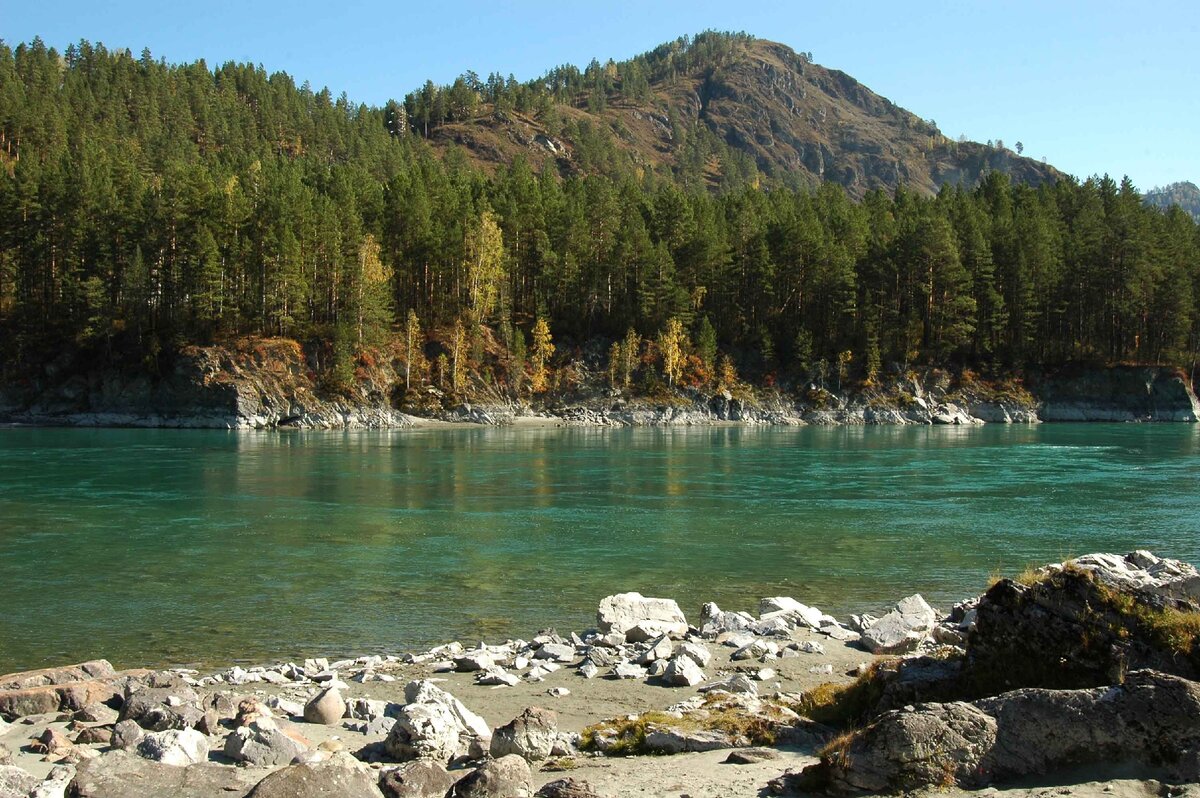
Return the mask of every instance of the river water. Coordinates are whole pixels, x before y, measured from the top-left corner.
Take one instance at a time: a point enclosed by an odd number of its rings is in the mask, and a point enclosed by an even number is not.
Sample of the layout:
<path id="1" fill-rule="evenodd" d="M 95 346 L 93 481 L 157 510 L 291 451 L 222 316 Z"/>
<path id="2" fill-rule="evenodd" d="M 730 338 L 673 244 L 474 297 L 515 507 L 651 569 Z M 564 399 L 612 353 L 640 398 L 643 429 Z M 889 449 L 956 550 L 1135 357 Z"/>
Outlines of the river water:
<path id="1" fill-rule="evenodd" d="M 0 428 L 0 672 L 104 656 L 119 666 L 253 662 L 306 656 L 401 652 L 454 639 L 495 641 L 555 625 L 561 632 L 588 627 L 600 597 L 626 589 L 676 598 L 690 618 L 710 599 L 727 609 L 756 609 L 759 596 L 787 594 L 837 615 L 878 608 L 916 590 L 941 606 L 982 591 L 992 575 L 1091 551 L 1145 549 L 1200 562 L 1200 425 L 1044 425 L 1039 426 L 629 429 L 437 429 L 377 432 L 247 432 Z"/>

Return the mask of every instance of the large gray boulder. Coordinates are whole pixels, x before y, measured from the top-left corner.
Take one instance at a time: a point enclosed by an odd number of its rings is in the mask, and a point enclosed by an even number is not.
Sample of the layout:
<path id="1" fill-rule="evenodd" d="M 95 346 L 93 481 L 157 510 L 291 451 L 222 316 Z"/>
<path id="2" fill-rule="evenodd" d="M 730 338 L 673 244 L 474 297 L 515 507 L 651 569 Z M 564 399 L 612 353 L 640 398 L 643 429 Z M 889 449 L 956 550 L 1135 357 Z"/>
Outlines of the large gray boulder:
<path id="1" fill-rule="evenodd" d="M 217 796 L 244 796 L 259 777 L 242 769 L 214 763 L 205 763 L 184 767 L 175 767 L 143 759 L 125 751 L 113 751 L 96 758 L 81 762 L 67 792 L 73 798 L 202 798 Z"/>
<path id="2" fill-rule="evenodd" d="M 1152 671 L 1136 671 L 1122 685 L 1076 690 L 1022 689 L 978 701 L 918 705 L 885 713 L 840 750 L 827 755 L 821 764 L 806 769 L 807 786 L 876 791 L 901 791 L 951 783 L 970 788 L 1079 768 L 1120 767 L 1130 774 L 1192 781 L 1200 779 L 1200 683 Z"/>
<path id="3" fill-rule="evenodd" d="M 257 784 L 246 798 L 382 798 L 383 794 L 378 787 L 375 772 L 344 752 L 324 761 L 292 765 L 269 775 Z"/>
<path id="4" fill-rule="evenodd" d="M 688 630 L 687 621 L 675 600 L 658 598 L 647 598 L 636 592 L 608 596 L 601 601 L 597 613 L 597 624 L 601 632 L 624 634 L 632 643 L 665 634 L 682 637 Z"/>
<path id="5" fill-rule="evenodd" d="M 873 654 L 900 654 L 912 652 L 930 635 L 937 623 L 936 613 L 919 594 L 902 599 L 892 610 L 863 631 L 861 642 Z"/>
<path id="6" fill-rule="evenodd" d="M 516 755 L 509 755 L 496 759 L 490 760 L 457 782 L 448 794 L 446 798 L 530 798 L 533 794 L 532 773 L 525 759 Z"/>
<path id="7" fill-rule="evenodd" d="M 518 717 L 493 732 L 490 745 L 490 753 L 492 757 L 497 758 L 512 754 L 518 755 L 528 761 L 535 762 L 544 760 L 556 755 L 565 755 L 570 748 L 557 728 L 557 714 L 551 710 L 534 707 L 528 707 Z"/>
<path id="8" fill-rule="evenodd" d="M 192 728 L 203 719 L 204 714 L 198 694 L 186 685 L 171 687 L 147 687 L 134 684 L 137 690 L 127 692 L 118 720 L 132 720 L 148 731 L 164 731 L 170 729 L 185 729 Z"/>
<path id="9" fill-rule="evenodd" d="M 396 721 L 385 742 L 385 750 L 399 761 L 427 758 L 446 763 L 458 758 L 480 755 L 487 750 L 491 735 L 491 729 L 482 718 L 469 710 L 453 696 L 426 680 L 409 682 L 405 689 L 406 703 L 396 714 Z"/>
<path id="10" fill-rule="evenodd" d="M 223 749 L 225 755 L 237 761 L 260 767 L 287 765 L 311 747 L 311 743 L 293 729 L 281 727 L 279 723 L 269 716 L 259 716 L 238 727 L 225 738 Z"/>
<path id="11" fill-rule="evenodd" d="M 443 798 L 456 781 L 458 776 L 450 773 L 442 763 L 427 760 L 416 760 L 385 771 L 379 780 L 379 786 L 386 798 Z"/>

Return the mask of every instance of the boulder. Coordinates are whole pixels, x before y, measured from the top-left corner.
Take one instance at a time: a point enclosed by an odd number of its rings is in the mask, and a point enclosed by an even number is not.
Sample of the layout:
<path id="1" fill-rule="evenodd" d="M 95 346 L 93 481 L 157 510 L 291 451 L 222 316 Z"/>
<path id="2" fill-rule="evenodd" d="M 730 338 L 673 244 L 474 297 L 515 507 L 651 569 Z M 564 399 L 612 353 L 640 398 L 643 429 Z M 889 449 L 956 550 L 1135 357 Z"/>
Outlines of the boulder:
<path id="1" fill-rule="evenodd" d="M 286 765 L 311 747 L 311 743 L 293 729 L 281 727 L 272 717 L 257 717 L 244 725 L 240 725 L 224 739 L 223 753 L 232 759 L 261 767 Z"/>
<path id="2" fill-rule="evenodd" d="M 151 687 L 131 685 L 120 711 L 119 720 L 133 720 L 141 727 L 150 731 L 164 731 L 170 729 L 192 729 L 203 717 L 204 711 L 200 706 L 201 700 L 193 689 L 185 685 L 170 687 Z"/>
<path id="3" fill-rule="evenodd" d="M 295 764 L 274 772 L 257 783 L 246 798 L 382 798 L 375 772 L 343 751 L 324 761 Z"/>
<path id="4" fill-rule="evenodd" d="M 471 672 L 491 669 L 496 663 L 494 656 L 486 650 L 479 649 L 467 651 L 453 658 L 456 670 L 463 672 Z"/>
<path id="5" fill-rule="evenodd" d="M 699 666 L 688 656 L 676 656 L 667 665 L 663 677 L 670 684 L 680 686 L 694 686 L 701 683 L 705 677 Z"/>
<path id="6" fill-rule="evenodd" d="M 440 763 L 427 760 L 417 760 L 384 771 L 379 782 L 380 789 L 387 798 L 443 798 L 456 781 L 456 776 L 452 774 Z"/>
<path id="7" fill-rule="evenodd" d="M 306 703 L 303 713 L 305 722 L 323 725 L 335 725 L 339 724 L 346 711 L 346 704 L 339 691 L 334 687 L 327 687 Z"/>
<path id="8" fill-rule="evenodd" d="M 100 745 L 111 746 L 113 734 L 113 728 L 109 726 L 94 726 L 82 729 L 76 736 L 75 743 L 82 745 Z"/>
<path id="9" fill-rule="evenodd" d="M 625 634 L 628 641 L 637 642 L 637 637 L 646 640 L 664 634 L 680 636 L 687 634 L 688 624 L 676 601 L 670 599 L 648 598 L 635 591 L 606 597 L 600 603 L 597 613 L 597 623 L 601 632 Z M 632 637 L 630 633 L 636 626 L 638 630 Z"/>
<path id="10" fill-rule="evenodd" d="M 6 690 L 0 690 L 0 718 L 11 720 L 21 717 L 63 711 L 74 712 L 94 703 L 112 701 L 120 698 L 120 692 L 110 684 L 92 680 L 52 685 Z"/>
<path id="11" fill-rule="evenodd" d="M 209 762 L 185 767 L 175 767 L 143 759 L 124 751 L 114 751 L 79 764 L 66 793 L 74 798 L 199 798 L 212 798 L 216 796 L 242 797 L 253 785 L 258 777 L 241 769 Z"/>
<path id="12" fill-rule="evenodd" d="M 635 664 L 627 662 L 620 662 L 612 670 L 613 675 L 620 679 L 645 679 L 648 671 L 644 668 Z"/>
<path id="13" fill-rule="evenodd" d="M 117 675 L 112 665 L 107 660 L 99 659 L 74 665 L 43 669 L 0 675 L 0 690 L 24 689 L 54 685 L 61 685 L 73 682 L 108 679 Z"/>
<path id="14" fill-rule="evenodd" d="M 713 638 L 725 632 L 735 632 L 748 630 L 756 623 L 755 618 L 746 612 L 732 612 L 722 611 L 717 604 L 710 602 L 703 605 L 701 609 L 701 622 L 700 631 L 702 636 L 706 638 Z"/>
<path id="15" fill-rule="evenodd" d="M 136 752 L 141 757 L 167 765 L 181 767 L 206 761 L 209 753 L 209 746 L 206 736 L 193 729 L 171 729 L 163 731 L 146 733 L 137 745 Z"/>
<path id="16" fill-rule="evenodd" d="M 733 748 L 735 743 L 728 734 L 719 730 L 681 728 L 657 725 L 646 730 L 645 745 L 647 750 L 663 754 L 692 753 Z"/>
<path id="17" fill-rule="evenodd" d="M 491 731 L 486 722 L 451 695 L 430 682 L 422 680 L 411 682 L 405 688 L 406 703 L 396 714 L 396 721 L 385 742 L 385 750 L 399 761 L 426 758 L 446 762 L 484 752 L 490 739 Z"/>
<path id="18" fill-rule="evenodd" d="M 657 638 L 649 642 L 649 647 L 637 657 L 636 662 L 642 665 L 648 665 L 658 660 L 669 660 L 674 650 L 674 645 L 667 635 L 662 635 Z"/>
<path id="19" fill-rule="evenodd" d="M 937 622 L 936 613 L 919 594 L 908 597 L 897 603 L 894 609 L 873 623 L 862 632 L 861 643 L 873 654 L 900 654 L 912 652 L 929 636 Z"/>
<path id="20" fill-rule="evenodd" d="M 563 643 L 555 643 L 551 642 L 544 645 L 535 652 L 534 658 L 566 663 L 573 661 L 576 657 L 576 652 L 574 646 Z"/>
<path id="21" fill-rule="evenodd" d="M 797 625 L 803 624 L 813 629 L 819 629 L 824 616 L 820 610 L 806 605 L 790 597 L 768 597 L 760 600 L 760 617 L 765 617 L 777 613 L 782 613 L 793 619 Z"/>
<path id="22" fill-rule="evenodd" d="M 1070 561 L 1066 565 L 1091 572 L 1099 581 L 1116 589 L 1152 596 L 1158 596 L 1181 608 L 1200 610 L 1200 572 L 1191 564 L 1177 560 L 1157 557 L 1149 551 L 1139 550 L 1122 556 L 1102 553 L 1085 555 Z"/>
<path id="23" fill-rule="evenodd" d="M 562 754 L 567 752 L 557 727 L 557 714 L 553 711 L 535 707 L 528 707 L 516 718 L 493 732 L 490 745 L 491 757 L 498 758 L 511 754 L 516 754 L 531 762 L 541 761 L 549 758 L 557 753 Z"/>
<path id="24" fill-rule="evenodd" d="M 24 798 L 41 783 L 39 779 L 21 768 L 10 765 L 0 765 L 0 798 Z"/>
<path id="25" fill-rule="evenodd" d="M 712 654 L 707 647 L 701 644 L 689 641 L 681 644 L 674 653 L 675 657 L 682 656 L 687 657 L 697 664 L 701 668 L 707 667 L 712 658 Z"/>
<path id="26" fill-rule="evenodd" d="M 826 754 L 821 763 L 805 770 L 809 786 L 878 791 L 914 790 L 933 785 L 969 788 L 1086 767 L 1092 771 L 1121 769 L 1125 773 L 1189 781 L 1200 779 L 1200 683 L 1152 671 L 1136 671 L 1122 685 L 1076 690 L 1022 689 L 973 702 L 921 704 L 887 712 L 837 750 Z"/>
<path id="27" fill-rule="evenodd" d="M 602 798 L 588 782 L 568 777 L 549 782 L 542 786 L 535 794 L 536 798 Z"/>
<path id="28" fill-rule="evenodd" d="M 66 792 L 75 774 L 75 767 L 71 765 L 57 765 L 50 772 L 44 780 L 28 793 L 28 798 L 65 798 Z"/>
<path id="29" fill-rule="evenodd" d="M 530 798 L 533 794 L 532 774 L 529 766 L 525 759 L 516 755 L 508 755 L 497 759 L 489 760 L 480 767 L 457 782 L 447 794 L 447 798 Z"/>
<path id="30" fill-rule="evenodd" d="M 140 742 L 145 733 L 143 729 L 133 720 L 120 721 L 114 726 L 110 744 L 114 749 L 125 750 L 134 749 Z"/>

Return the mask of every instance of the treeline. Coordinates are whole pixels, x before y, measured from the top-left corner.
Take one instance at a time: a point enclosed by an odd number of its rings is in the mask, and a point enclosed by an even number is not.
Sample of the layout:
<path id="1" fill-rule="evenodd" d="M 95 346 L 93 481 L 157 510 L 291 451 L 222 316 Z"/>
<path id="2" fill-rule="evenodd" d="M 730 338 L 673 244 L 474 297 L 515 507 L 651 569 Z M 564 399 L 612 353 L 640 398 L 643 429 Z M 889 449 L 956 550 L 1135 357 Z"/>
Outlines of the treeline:
<path id="1" fill-rule="evenodd" d="M 856 204 L 835 184 L 807 194 L 767 182 L 712 192 L 682 185 L 669 174 L 641 172 L 617 159 L 574 177 L 534 171 L 521 160 L 490 175 L 470 166 L 460 152 L 438 156 L 415 131 L 395 128 L 394 109 L 361 106 L 245 64 L 178 66 L 82 43 L 61 54 L 36 42 L 0 50 L 0 322 L 8 364 L 35 364 L 59 347 L 77 348 L 117 362 L 135 362 L 187 343 L 255 333 L 339 343 L 342 352 L 400 338 L 423 343 L 430 331 L 454 352 L 488 326 L 515 348 L 540 336 L 539 371 L 556 340 L 561 355 L 572 342 L 654 340 L 669 383 L 691 356 L 711 378 L 720 364 L 755 378 L 802 378 L 831 371 L 871 376 L 887 363 L 965 363 L 1017 369 L 1079 360 L 1191 362 L 1200 340 L 1200 237 L 1190 216 L 1145 207 L 1133 185 L 1104 177 L 1031 189 L 992 173 L 975 190 L 946 189 L 936 198 L 874 192 Z M 631 364 L 627 344 L 611 353 Z"/>

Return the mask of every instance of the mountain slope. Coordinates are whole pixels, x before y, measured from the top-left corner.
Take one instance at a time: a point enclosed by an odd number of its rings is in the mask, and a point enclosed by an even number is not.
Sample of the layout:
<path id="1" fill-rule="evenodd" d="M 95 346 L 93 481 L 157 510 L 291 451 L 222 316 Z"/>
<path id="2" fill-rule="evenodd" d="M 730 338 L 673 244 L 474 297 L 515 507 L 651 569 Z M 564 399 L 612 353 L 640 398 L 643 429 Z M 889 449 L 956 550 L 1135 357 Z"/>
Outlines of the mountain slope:
<path id="1" fill-rule="evenodd" d="M 460 144 L 478 164 L 508 163 L 520 152 L 537 167 L 550 162 L 566 173 L 589 170 L 579 157 L 581 122 L 590 137 L 602 130 L 612 141 L 613 148 L 637 168 L 670 168 L 677 176 L 697 159 L 697 176 L 714 186 L 728 181 L 730 172 L 744 171 L 746 161 L 765 175 L 795 187 L 811 187 L 827 180 L 841 184 L 856 198 L 875 188 L 891 190 L 900 185 L 930 195 L 946 184 L 975 185 L 988 170 L 1007 173 L 1016 181 L 1035 185 L 1058 178 L 1054 168 L 1003 149 L 945 138 L 932 124 L 875 93 L 845 73 L 812 63 L 807 56 L 775 42 L 736 37 L 720 59 L 690 59 L 683 70 L 650 81 L 648 92 L 628 92 L 625 87 L 638 59 L 606 66 L 610 79 L 600 110 L 590 93 L 570 95 L 550 112 L 494 113 L 494 106 L 484 103 L 476 116 L 436 127 L 429 135 L 438 145 Z M 706 34 L 673 44 L 682 55 L 705 39 L 725 34 Z"/>
<path id="2" fill-rule="evenodd" d="M 1200 188 L 1190 182 L 1177 182 L 1166 186 L 1149 190 L 1145 194 L 1144 198 L 1146 203 L 1152 206 L 1168 209 L 1175 204 L 1195 219 L 1200 221 Z"/>

